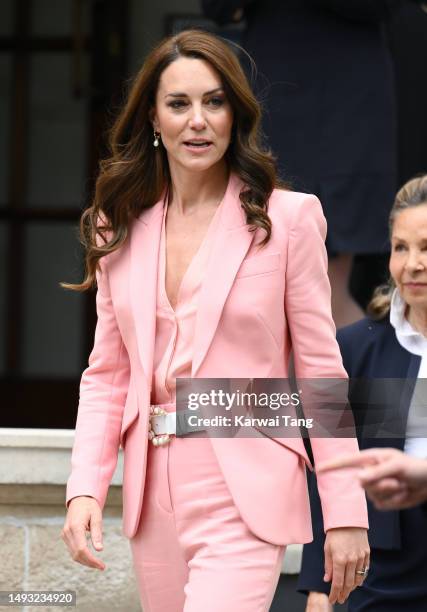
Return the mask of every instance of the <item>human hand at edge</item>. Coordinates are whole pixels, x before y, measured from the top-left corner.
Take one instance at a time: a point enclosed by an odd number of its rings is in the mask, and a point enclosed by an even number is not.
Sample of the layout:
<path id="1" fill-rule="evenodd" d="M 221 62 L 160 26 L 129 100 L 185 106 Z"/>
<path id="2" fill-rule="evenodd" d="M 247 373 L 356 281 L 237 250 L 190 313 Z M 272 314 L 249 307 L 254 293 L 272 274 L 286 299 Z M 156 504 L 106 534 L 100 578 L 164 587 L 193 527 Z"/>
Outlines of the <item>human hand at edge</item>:
<path id="1" fill-rule="evenodd" d="M 88 496 L 79 496 L 74 498 L 69 502 L 67 514 L 64 526 L 61 532 L 61 536 L 67 547 L 73 560 L 86 566 L 101 570 L 104 570 L 106 566 L 102 561 L 93 555 L 88 546 L 86 538 L 86 531 L 90 532 L 92 544 L 95 550 L 100 551 L 103 549 L 102 538 L 102 511 L 96 499 Z"/>
<path id="2" fill-rule="evenodd" d="M 369 568 L 370 552 L 366 529 L 357 527 L 343 527 L 327 530 L 324 548 L 325 556 L 325 570 L 324 581 L 332 583 L 329 597 L 330 604 L 345 602 L 351 591 L 362 584 L 365 576 L 355 573 L 365 568 Z"/>
<path id="3" fill-rule="evenodd" d="M 427 500 L 427 460 L 407 455 L 399 450 L 391 448 L 373 448 L 364 450 L 352 455 L 345 455 L 319 465 L 316 471 L 320 472 L 347 467 L 361 468 L 358 474 L 361 484 L 366 490 L 368 496 L 374 503 L 377 509 L 386 510 L 408 508 Z"/>
<path id="4" fill-rule="evenodd" d="M 324 593 L 312 591 L 308 594 L 307 601 L 305 612 L 333 612 L 333 607 L 329 601 L 328 595 Z"/>

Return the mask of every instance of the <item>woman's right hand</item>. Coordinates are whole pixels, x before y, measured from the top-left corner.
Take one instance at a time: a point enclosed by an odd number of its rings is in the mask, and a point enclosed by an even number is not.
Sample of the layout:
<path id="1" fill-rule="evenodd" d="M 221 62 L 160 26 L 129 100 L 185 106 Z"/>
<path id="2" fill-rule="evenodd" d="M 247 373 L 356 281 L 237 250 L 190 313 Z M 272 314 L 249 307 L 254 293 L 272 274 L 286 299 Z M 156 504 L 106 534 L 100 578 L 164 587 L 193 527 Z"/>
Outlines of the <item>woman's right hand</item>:
<path id="1" fill-rule="evenodd" d="M 305 612 L 333 612 L 333 605 L 329 602 L 328 595 L 320 592 L 310 592 L 307 599 L 307 604 Z"/>
<path id="2" fill-rule="evenodd" d="M 86 566 L 102 570 L 105 570 L 105 564 L 99 559 L 93 555 L 88 546 L 86 538 L 86 531 L 90 532 L 93 547 L 98 551 L 103 550 L 102 539 L 102 511 L 96 499 L 88 496 L 79 496 L 72 499 L 69 503 L 68 510 L 64 526 L 61 533 L 61 536 L 67 546 L 73 560 Z"/>

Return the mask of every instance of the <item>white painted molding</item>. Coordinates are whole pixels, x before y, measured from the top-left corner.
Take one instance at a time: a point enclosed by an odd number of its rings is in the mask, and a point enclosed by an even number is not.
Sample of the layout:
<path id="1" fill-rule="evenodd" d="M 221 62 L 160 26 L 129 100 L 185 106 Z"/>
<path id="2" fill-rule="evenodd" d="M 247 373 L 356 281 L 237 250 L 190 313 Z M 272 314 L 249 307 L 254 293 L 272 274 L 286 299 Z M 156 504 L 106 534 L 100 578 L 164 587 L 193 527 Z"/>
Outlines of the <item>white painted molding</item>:
<path id="1" fill-rule="evenodd" d="M 74 439 L 74 430 L 56 429 L 34 429 L 0 428 L 0 484 L 36 484 L 65 485 L 69 476 L 71 467 L 70 465 L 71 451 Z M 123 457 L 120 449 L 117 467 L 111 484 L 120 486 L 122 482 Z"/>

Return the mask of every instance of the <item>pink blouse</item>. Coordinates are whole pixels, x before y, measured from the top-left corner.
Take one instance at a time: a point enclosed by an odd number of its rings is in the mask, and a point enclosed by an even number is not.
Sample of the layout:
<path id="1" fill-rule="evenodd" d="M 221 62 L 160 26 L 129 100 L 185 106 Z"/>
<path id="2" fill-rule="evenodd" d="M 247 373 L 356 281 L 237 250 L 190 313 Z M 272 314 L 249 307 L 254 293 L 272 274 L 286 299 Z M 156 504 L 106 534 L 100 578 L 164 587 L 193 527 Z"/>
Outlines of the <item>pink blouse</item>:
<path id="1" fill-rule="evenodd" d="M 202 242 L 185 273 L 179 288 L 176 307 L 174 312 L 167 296 L 165 287 L 166 267 L 166 225 L 167 203 L 164 207 L 160 244 L 157 289 L 156 328 L 151 403 L 156 404 L 175 402 L 176 381 L 177 377 L 191 378 L 193 345 L 198 299 L 204 273 L 220 216 L 219 211 L 221 204 L 217 208 Z"/>

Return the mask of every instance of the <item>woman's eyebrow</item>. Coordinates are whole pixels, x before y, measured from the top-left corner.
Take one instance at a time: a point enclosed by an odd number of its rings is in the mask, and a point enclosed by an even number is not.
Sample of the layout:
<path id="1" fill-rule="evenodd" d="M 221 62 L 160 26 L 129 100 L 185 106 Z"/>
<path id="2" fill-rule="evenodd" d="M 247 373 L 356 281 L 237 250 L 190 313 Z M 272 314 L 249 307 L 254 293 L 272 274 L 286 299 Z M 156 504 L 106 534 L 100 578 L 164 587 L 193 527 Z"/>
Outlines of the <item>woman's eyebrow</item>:
<path id="1" fill-rule="evenodd" d="M 169 96 L 174 97 L 186 97 L 189 95 L 183 92 L 173 92 L 165 95 L 165 98 Z M 223 91 L 223 87 L 220 86 L 212 90 L 203 93 L 202 95 L 204 96 L 211 95 L 218 92 Z"/>

